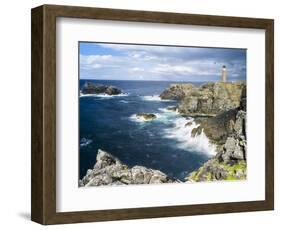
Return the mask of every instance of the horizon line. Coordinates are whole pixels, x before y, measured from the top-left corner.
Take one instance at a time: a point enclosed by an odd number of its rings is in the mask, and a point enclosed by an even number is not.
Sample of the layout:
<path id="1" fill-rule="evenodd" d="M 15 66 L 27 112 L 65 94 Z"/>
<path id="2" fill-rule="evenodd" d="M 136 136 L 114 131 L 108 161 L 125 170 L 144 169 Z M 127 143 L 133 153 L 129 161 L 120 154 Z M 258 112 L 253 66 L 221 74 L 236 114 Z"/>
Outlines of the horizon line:
<path id="1" fill-rule="evenodd" d="M 220 79 L 216 80 L 204 80 L 198 81 L 194 80 L 196 81 L 189 80 L 183 81 L 185 80 L 135 80 L 129 79 L 131 80 L 127 79 L 93 79 L 79 78 L 79 80 L 88 80 L 105 81 L 151 81 L 158 82 L 156 81 L 167 82 L 211 82 L 209 81 L 213 82 L 217 82 L 221 81 Z M 241 79 L 233 80 L 229 79 L 229 82 L 236 81 L 246 81 L 246 79 Z"/>

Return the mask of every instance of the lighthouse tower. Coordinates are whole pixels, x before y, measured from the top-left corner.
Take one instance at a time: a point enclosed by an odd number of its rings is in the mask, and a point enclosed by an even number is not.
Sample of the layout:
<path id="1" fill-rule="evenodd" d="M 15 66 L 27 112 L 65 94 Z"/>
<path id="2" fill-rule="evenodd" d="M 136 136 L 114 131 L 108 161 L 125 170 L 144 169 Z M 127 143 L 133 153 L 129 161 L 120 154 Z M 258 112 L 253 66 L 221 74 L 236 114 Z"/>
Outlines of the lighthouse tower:
<path id="1" fill-rule="evenodd" d="M 227 73 L 226 66 L 224 65 L 222 66 L 222 70 L 221 81 L 223 82 L 227 82 Z"/>

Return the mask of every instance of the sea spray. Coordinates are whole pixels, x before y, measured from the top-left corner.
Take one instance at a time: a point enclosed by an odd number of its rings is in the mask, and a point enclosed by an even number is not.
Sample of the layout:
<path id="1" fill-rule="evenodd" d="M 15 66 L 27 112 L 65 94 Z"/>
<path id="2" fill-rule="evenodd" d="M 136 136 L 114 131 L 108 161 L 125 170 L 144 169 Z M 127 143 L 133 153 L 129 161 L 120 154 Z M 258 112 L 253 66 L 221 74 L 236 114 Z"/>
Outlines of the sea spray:
<path id="1" fill-rule="evenodd" d="M 161 116 L 161 115 L 157 113 L 153 114 L 157 117 L 154 119 L 146 119 L 142 116 L 138 116 L 138 114 L 134 114 L 129 117 L 130 120 L 136 122 L 148 122 L 156 120 L 160 118 Z"/>
<path id="2" fill-rule="evenodd" d="M 80 143 L 80 147 L 85 147 L 92 143 L 92 140 L 90 139 L 85 138 L 81 138 Z"/>
<path id="3" fill-rule="evenodd" d="M 164 132 L 164 136 L 165 138 L 174 139 L 178 141 L 177 147 L 182 149 L 195 151 L 201 153 L 212 156 L 216 154 L 216 146 L 210 143 L 210 142 L 206 135 L 205 134 L 203 130 L 201 134 L 198 134 L 193 137 L 192 134 L 192 130 L 199 126 L 194 122 L 194 118 L 190 118 L 186 119 L 186 118 L 181 117 L 176 119 L 172 122 L 174 123 L 172 128 L 165 129 Z"/>
<path id="4" fill-rule="evenodd" d="M 160 99 L 162 98 L 158 95 L 153 95 L 151 96 L 142 96 L 142 100 L 147 101 L 153 101 L 166 102 L 170 102 L 174 100 Z"/>

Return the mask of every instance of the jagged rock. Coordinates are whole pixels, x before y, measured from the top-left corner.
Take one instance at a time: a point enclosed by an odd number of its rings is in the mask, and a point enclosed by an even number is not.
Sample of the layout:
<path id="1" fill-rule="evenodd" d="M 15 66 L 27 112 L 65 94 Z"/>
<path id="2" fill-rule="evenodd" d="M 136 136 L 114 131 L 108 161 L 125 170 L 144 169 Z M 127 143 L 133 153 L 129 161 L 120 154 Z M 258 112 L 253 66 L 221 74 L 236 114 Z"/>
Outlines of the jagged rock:
<path id="1" fill-rule="evenodd" d="M 246 111 L 246 105 L 247 101 L 246 96 L 247 92 L 246 91 L 246 85 L 245 85 L 242 90 L 241 98 L 240 105 L 240 109 L 244 111 Z"/>
<path id="2" fill-rule="evenodd" d="M 192 136 L 200 135 L 203 129 L 206 135 L 210 140 L 212 142 L 217 145 L 221 145 L 224 144 L 228 136 L 230 136 L 234 131 L 235 122 L 237 113 L 237 109 L 233 109 L 226 112 L 224 112 L 214 117 L 204 118 L 199 118 L 195 119 L 196 124 L 200 125 L 199 126 L 193 129 L 192 132 Z"/>
<path id="3" fill-rule="evenodd" d="M 223 180 L 235 180 L 246 179 L 246 155 L 247 151 L 246 130 L 246 112 L 239 107 L 238 109 L 227 111 L 213 118 L 208 118 L 200 121 L 200 125 L 192 130 L 192 134 L 195 135 L 203 131 L 212 141 L 216 143 L 218 147 L 218 151 L 217 155 L 209 160 L 197 170 L 189 174 L 186 178 L 187 181 L 200 181 Z"/>
<path id="4" fill-rule="evenodd" d="M 93 82 L 86 82 L 83 86 L 81 90 L 81 93 L 84 94 L 99 94 L 116 95 L 121 94 L 122 92 L 121 90 L 114 86 L 101 85 L 92 83 Z"/>
<path id="5" fill-rule="evenodd" d="M 194 120 L 199 126 L 193 129 L 191 134 L 194 136 L 203 132 L 204 132 L 211 141 L 217 145 L 218 154 L 206 162 L 198 169 L 189 174 L 186 178 L 187 181 L 201 181 L 224 180 L 239 180 L 246 179 L 247 175 L 246 155 L 247 155 L 246 126 L 246 91 L 244 88 L 241 96 L 241 100 L 238 107 L 221 113 L 215 117 L 207 118 L 199 118 Z"/>
<path id="6" fill-rule="evenodd" d="M 160 95 L 161 99 L 168 99 L 177 100 L 181 99 L 187 95 L 194 87 L 194 85 L 190 84 L 172 84 L 169 88 L 163 91 Z"/>
<path id="7" fill-rule="evenodd" d="M 238 136 L 245 135 L 246 137 L 246 112 L 242 110 L 241 110 L 237 112 L 236 117 L 236 121 L 233 128 L 236 134 L 236 136 Z"/>
<path id="8" fill-rule="evenodd" d="M 79 187 L 88 186 L 115 185 L 140 184 L 145 184 L 168 183 L 174 183 L 178 182 L 174 179 L 169 177 L 161 171 L 157 170 L 150 169 L 142 166 L 135 166 L 131 168 L 121 162 L 120 160 L 109 153 L 99 149 L 96 159 L 96 163 L 93 168 L 94 169 L 89 169 L 83 179 L 79 181 Z"/>
<path id="9" fill-rule="evenodd" d="M 154 114 L 150 113 L 140 113 L 136 114 L 137 119 L 145 119 L 143 120 L 148 121 L 156 119 L 158 117 Z"/>
<path id="10" fill-rule="evenodd" d="M 182 115 L 199 116 L 206 115 L 213 116 L 229 110 L 234 109 L 240 106 L 246 107 L 246 86 L 244 81 L 232 83 L 233 82 L 222 82 L 208 83 L 203 85 L 199 87 L 196 87 L 190 84 L 173 84 L 159 96 L 163 99 L 175 99 L 180 100 L 178 106 L 178 110 Z"/>
<path id="11" fill-rule="evenodd" d="M 224 161 L 226 162 L 230 160 L 242 160 L 246 159 L 244 157 L 243 147 L 240 146 L 239 141 L 239 140 L 232 137 L 228 137 L 224 146 L 225 151 L 224 152 L 221 156 L 223 160 Z"/>

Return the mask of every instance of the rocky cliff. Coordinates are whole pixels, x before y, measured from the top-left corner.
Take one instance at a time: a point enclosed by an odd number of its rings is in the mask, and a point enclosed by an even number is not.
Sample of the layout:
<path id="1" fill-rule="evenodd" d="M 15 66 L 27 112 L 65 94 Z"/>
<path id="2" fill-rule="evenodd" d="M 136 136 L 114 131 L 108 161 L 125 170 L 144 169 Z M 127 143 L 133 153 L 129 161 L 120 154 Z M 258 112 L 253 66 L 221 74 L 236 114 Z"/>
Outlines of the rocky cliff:
<path id="1" fill-rule="evenodd" d="M 86 175 L 79 182 L 79 187 L 89 186 L 112 185 L 117 185 L 140 184 L 152 184 L 169 183 L 178 182 L 174 179 L 169 177 L 161 171 L 151 169 L 141 166 L 135 166 L 131 168 L 121 162 L 120 160 L 109 153 L 99 149 L 97 155 L 96 159 L 96 163 L 93 168 L 88 170 Z"/>
<path id="2" fill-rule="evenodd" d="M 177 108 L 180 113 L 184 115 L 195 116 L 213 116 L 218 114 L 229 110 L 234 109 L 240 106 L 241 97 L 246 88 L 245 82 L 241 81 L 235 83 L 227 82 L 217 82 L 204 84 L 200 87 L 196 87 L 191 84 L 174 84 L 159 95 L 163 99 L 175 99 L 180 101 Z"/>
<path id="3" fill-rule="evenodd" d="M 159 96 L 163 99 L 171 99 L 178 100 L 177 110 L 184 116 L 191 116 L 195 118 L 195 121 L 198 126 L 192 130 L 192 136 L 194 137 L 204 132 L 211 142 L 217 146 L 217 152 L 216 156 L 207 161 L 197 170 L 189 174 L 186 178 L 187 181 L 202 181 L 223 180 L 246 179 L 246 149 L 247 145 L 246 136 L 246 83 L 242 82 L 219 82 L 203 84 L 202 86 L 196 87 L 190 84 L 176 84 L 172 85 Z"/>
<path id="4" fill-rule="evenodd" d="M 241 95 L 240 102 L 238 107 L 222 113 L 214 117 L 203 119 L 197 119 L 196 122 L 200 125 L 192 131 L 193 135 L 197 135 L 201 132 L 204 132 L 211 141 L 217 145 L 217 152 L 216 156 L 205 163 L 202 167 L 188 175 L 186 179 L 189 181 L 201 181 L 246 179 L 247 173 L 247 166 L 246 162 L 247 158 L 246 123 L 246 90 L 244 89 Z"/>
<path id="5" fill-rule="evenodd" d="M 224 118 L 226 123 L 229 123 L 229 126 L 225 126 L 225 129 L 219 125 L 217 126 L 213 125 L 216 124 L 211 122 L 211 126 L 208 125 L 209 121 L 208 120 L 200 125 L 200 130 L 204 131 L 209 138 L 209 139 L 214 141 L 217 145 L 217 152 L 216 156 L 209 160 L 202 166 L 197 170 L 189 174 L 186 178 L 187 181 L 201 181 L 246 179 L 247 167 L 246 168 L 247 151 L 246 128 L 246 112 L 242 110 L 236 110 L 235 118 L 231 117 Z M 223 113 L 219 116 L 221 117 L 228 112 Z M 197 128 L 194 133 L 198 132 Z M 221 139 L 217 139 L 217 137 L 221 137 Z M 220 127 L 217 130 L 216 127 Z M 209 130 L 206 133 L 205 130 Z M 207 129 L 201 128 L 203 127 Z"/>

